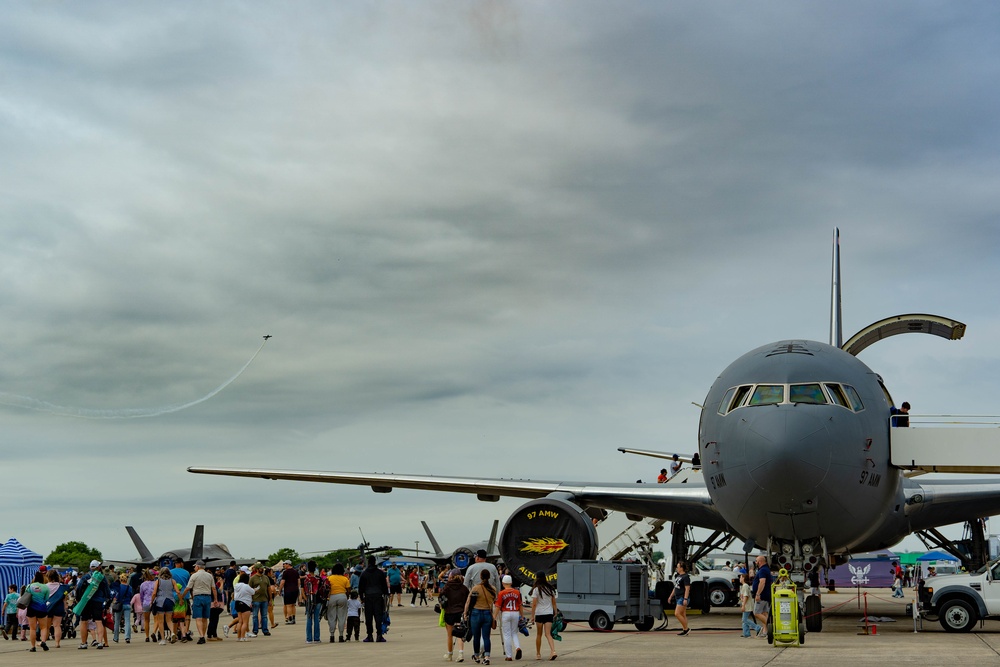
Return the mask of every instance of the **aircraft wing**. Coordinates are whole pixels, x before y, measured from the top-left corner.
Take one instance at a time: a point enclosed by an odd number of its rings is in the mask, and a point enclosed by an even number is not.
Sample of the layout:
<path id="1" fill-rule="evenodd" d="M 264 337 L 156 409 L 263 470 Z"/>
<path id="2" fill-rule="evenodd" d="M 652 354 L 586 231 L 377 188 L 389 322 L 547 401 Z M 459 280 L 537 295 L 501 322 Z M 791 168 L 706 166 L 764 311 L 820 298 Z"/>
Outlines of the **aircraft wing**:
<path id="1" fill-rule="evenodd" d="M 727 530 L 727 525 L 716 510 L 700 473 L 679 475 L 668 484 L 641 484 L 587 483 L 514 479 L 501 479 L 384 473 L 358 473 L 350 472 L 188 467 L 191 473 L 282 480 L 301 481 L 368 486 L 377 493 L 389 493 L 395 488 L 474 494 L 482 501 L 496 501 L 501 497 L 540 498 L 553 494 L 576 503 L 584 508 L 597 508 L 674 521 L 715 530 Z"/>

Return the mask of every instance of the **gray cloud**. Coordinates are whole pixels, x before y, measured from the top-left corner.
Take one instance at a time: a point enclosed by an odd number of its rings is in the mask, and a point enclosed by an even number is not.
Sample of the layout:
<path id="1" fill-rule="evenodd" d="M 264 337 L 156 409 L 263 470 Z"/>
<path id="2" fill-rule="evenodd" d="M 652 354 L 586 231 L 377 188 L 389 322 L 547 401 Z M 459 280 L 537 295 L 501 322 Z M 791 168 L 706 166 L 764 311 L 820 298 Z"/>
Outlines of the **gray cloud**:
<path id="1" fill-rule="evenodd" d="M 193 463 L 585 479 L 648 478 L 656 465 L 615 455 L 618 445 L 694 451 L 699 402 L 714 378 L 734 357 L 769 340 L 795 336 L 826 340 L 830 233 L 839 224 L 844 238 L 846 330 L 901 311 L 941 312 L 970 324 L 965 341 L 893 340 L 865 352 L 864 359 L 915 406 L 988 413 L 996 360 L 991 295 L 998 247 L 996 11 L 987 5 L 841 3 L 828 7 L 723 3 L 523 3 L 301 3 L 291 7 L 180 3 L 153 9 L 108 2 L 79 5 L 13 4 L 0 27 L 0 179 L 1 391 L 95 411 L 173 405 L 201 397 L 240 369 L 266 332 L 276 335 L 243 377 L 209 402 L 143 423 L 94 423 L 4 407 L 4 460 L 16 472 L 43 461 L 55 488 L 42 507 L 18 514 L 8 530 L 34 549 L 80 538 L 111 553 L 132 553 L 121 526 L 147 524 L 160 541 L 184 544 L 196 518 L 239 553 L 265 555 L 282 546 L 325 548 L 356 544 L 356 524 L 398 541 L 420 540 L 419 518 L 440 517 L 442 542 L 477 540 L 462 526 L 487 526 L 516 507 L 413 492 L 374 497 L 364 489 L 201 478 L 183 472 Z M 78 497 L 80 488 L 101 489 L 98 517 L 73 530 L 41 518 Z M 308 545 L 304 520 L 309 511 L 332 520 L 327 536 Z M 17 478 L 13 497 L 35 497 L 29 484 Z"/>

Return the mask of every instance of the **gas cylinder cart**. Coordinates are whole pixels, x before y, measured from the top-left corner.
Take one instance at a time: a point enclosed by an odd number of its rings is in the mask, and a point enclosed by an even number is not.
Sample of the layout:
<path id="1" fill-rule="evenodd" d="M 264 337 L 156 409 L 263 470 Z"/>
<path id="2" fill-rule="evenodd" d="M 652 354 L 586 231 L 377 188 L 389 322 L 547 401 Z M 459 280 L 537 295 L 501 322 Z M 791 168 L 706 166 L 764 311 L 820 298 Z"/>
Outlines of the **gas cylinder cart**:
<path id="1" fill-rule="evenodd" d="M 771 597 L 771 612 L 768 624 L 767 641 L 776 646 L 798 646 L 805 643 L 805 628 L 802 617 L 795 583 L 790 579 L 786 570 L 783 568 L 779 571 L 777 580 L 772 584 Z"/>

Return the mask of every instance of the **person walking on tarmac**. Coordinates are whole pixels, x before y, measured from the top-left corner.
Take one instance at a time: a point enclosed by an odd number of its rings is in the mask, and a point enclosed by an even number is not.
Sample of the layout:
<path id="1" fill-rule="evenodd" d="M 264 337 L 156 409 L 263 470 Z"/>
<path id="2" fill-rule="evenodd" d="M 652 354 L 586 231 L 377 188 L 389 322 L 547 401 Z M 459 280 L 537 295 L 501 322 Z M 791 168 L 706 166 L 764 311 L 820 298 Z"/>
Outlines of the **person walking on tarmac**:
<path id="1" fill-rule="evenodd" d="M 674 580 L 674 586 L 668 599 L 668 603 L 671 599 L 675 600 L 675 617 L 682 626 L 682 631 L 678 633 L 678 636 L 687 636 L 690 632 L 687 617 L 687 609 L 690 604 L 690 598 L 691 582 L 690 577 L 687 573 L 686 565 L 683 561 L 679 561 L 676 566 L 677 573 Z"/>

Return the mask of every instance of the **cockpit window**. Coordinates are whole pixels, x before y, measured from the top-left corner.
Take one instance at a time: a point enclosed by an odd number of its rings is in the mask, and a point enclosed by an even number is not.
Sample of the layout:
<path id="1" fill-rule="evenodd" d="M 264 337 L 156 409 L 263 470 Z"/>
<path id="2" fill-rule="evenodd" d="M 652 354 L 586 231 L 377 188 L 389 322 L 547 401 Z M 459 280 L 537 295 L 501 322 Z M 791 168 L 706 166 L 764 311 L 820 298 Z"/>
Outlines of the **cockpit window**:
<path id="1" fill-rule="evenodd" d="M 729 389 L 726 393 L 721 402 L 718 411 L 719 414 L 724 415 L 731 409 L 730 407 L 733 396 L 738 388 L 734 387 Z"/>
<path id="2" fill-rule="evenodd" d="M 863 404 L 856 390 L 852 386 L 844 385 L 844 388 L 847 394 L 853 410 L 857 412 L 864 410 Z"/>
<path id="3" fill-rule="evenodd" d="M 782 403 L 784 399 L 784 385 L 758 385 L 754 391 L 749 402 L 750 406 L 777 404 Z"/>
<path id="4" fill-rule="evenodd" d="M 827 400 L 819 383 L 812 383 L 808 384 L 794 384 L 790 386 L 789 399 L 789 403 L 826 404 Z"/>
<path id="5" fill-rule="evenodd" d="M 834 403 L 848 409 L 852 409 L 846 394 L 841 386 L 836 384 L 827 384 L 826 387 L 831 398 Z"/>

